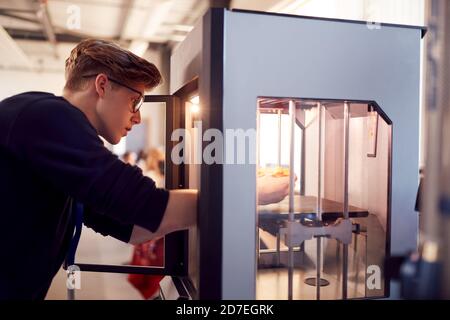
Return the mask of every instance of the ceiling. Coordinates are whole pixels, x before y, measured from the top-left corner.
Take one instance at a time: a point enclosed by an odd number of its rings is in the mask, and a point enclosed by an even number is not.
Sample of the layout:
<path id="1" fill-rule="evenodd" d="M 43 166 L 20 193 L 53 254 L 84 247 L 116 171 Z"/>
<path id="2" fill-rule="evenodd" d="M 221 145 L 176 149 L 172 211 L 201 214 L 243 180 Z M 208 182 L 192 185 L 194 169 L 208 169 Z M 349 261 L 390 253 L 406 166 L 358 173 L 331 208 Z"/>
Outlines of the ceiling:
<path id="1" fill-rule="evenodd" d="M 209 2 L 204 0 L 0 0 L 0 68 L 19 69 L 28 69 L 43 65 L 47 69 L 52 69 L 57 66 L 61 66 L 61 59 L 66 56 L 74 44 L 85 38 L 99 38 L 113 40 L 142 56 L 149 46 L 173 46 L 184 39 L 185 35 L 191 30 L 194 23 L 207 9 Z"/>
<path id="2" fill-rule="evenodd" d="M 74 40 L 78 37 L 97 37 L 122 41 L 145 40 L 151 42 L 162 43 L 177 41 L 188 32 L 195 21 L 206 9 L 209 1 L 201 0 L 0 0 L 0 25 L 7 30 L 12 37 L 18 39 L 42 39 L 46 36 L 41 16 L 48 15 L 50 27 L 56 35 L 58 40 L 63 42 Z"/>
<path id="3" fill-rule="evenodd" d="M 99 38 L 112 40 L 142 56 L 149 47 L 167 46 L 171 48 L 183 40 L 192 29 L 197 19 L 201 17 L 211 4 L 231 6 L 232 1 L 220 0 L 0 0 L 0 69 L 43 70 L 61 72 L 63 65 L 63 59 L 67 56 L 74 44 L 85 38 Z M 264 10 L 280 0 L 235 0 L 240 7 Z"/>
<path id="4" fill-rule="evenodd" d="M 264 11 L 270 11 L 310 15 L 337 16 L 347 18 L 368 19 L 373 17 L 365 13 L 374 13 L 378 19 L 388 12 L 410 12 L 412 7 L 417 12 L 422 0 L 396 0 L 396 10 L 388 10 L 389 4 L 395 1 L 379 0 L 0 0 L 0 69 L 21 69 L 28 70 L 36 68 L 61 71 L 63 59 L 67 56 L 74 44 L 85 38 L 91 37 L 113 40 L 141 56 L 150 48 L 166 47 L 171 48 L 184 39 L 195 23 L 211 5 L 219 5 L 237 8 Z M 382 15 L 373 9 L 378 2 L 380 8 L 386 9 Z M 405 4 L 399 6 L 400 2 Z"/>

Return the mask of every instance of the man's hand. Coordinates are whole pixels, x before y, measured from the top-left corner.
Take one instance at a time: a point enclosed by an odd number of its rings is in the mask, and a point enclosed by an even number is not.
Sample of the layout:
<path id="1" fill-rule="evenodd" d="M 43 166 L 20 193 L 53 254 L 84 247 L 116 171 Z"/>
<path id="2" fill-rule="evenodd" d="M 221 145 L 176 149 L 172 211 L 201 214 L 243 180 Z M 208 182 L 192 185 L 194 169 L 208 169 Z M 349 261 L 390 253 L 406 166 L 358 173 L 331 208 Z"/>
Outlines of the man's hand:
<path id="1" fill-rule="evenodd" d="M 266 176 L 259 177 L 257 181 L 257 185 L 258 205 L 263 205 L 280 202 L 282 200 L 288 195 L 289 191 L 289 176 L 281 177 L 274 177 L 271 175 L 264 175 Z"/>
<path id="2" fill-rule="evenodd" d="M 158 229 L 153 233 L 139 226 L 135 225 L 129 242 L 133 244 L 139 244 L 150 240 L 159 238 L 169 233 L 180 230 L 186 229 L 196 224 L 197 216 L 197 190 L 171 190 L 167 207 L 161 223 Z M 280 202 L 289 194 L 289 177 L 275 177 L 271 175 L 266 175 L 258 178 L 257 184 L 258 188 L 257 192 L 259 205 L 263 205 Z"/>

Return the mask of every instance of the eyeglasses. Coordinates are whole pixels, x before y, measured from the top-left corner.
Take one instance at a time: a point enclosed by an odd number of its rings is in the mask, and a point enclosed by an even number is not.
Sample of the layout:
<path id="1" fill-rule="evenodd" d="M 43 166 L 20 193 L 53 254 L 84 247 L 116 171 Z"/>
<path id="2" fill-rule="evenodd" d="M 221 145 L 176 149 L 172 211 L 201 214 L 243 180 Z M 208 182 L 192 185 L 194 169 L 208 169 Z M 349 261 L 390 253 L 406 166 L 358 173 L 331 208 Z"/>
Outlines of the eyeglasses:
<path id="1" fill-rule="evenodd" d="M 128 86 L 116 80 L 109 77 L 107 78 L 112 82 L 124 87 L 138 94 L 139 94 L 139 98 L 134 100 L 133 99 L 133 104 L 132 108 L 133 108 L 132 112 L 135 113 L 137 113 L 141 107 L 144 101 L 144 95 L 140 92 L 139 91 Z M 81 77 L 83 78 L 95 77 L 99 74 L 94 74 L 90 75 L 85 75 Z"/>

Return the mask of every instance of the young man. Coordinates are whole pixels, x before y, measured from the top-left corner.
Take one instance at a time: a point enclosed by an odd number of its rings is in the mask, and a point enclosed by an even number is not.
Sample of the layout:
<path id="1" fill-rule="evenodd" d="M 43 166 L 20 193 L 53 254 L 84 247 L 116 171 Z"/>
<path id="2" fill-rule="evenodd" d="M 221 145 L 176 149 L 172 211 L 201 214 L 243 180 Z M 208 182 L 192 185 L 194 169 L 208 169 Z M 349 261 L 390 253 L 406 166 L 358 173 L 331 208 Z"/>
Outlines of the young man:
<path id="1" fill-rule="evenodd" d="M 139 110 L 142 104 L 145 91 L 153 88 L 161 82 L 161 75 L 153 64 L 110 42 L 90 39 L 81 42 L 72 51 L 66 62 L 66 83 L 61 97 L 41 92 L 28 92 L 5 99 L 0 104 L 0 250 L 2 258 L 0 264 L 0 299 L 44 299 L 52 280 L 65 258 L 72 238 L 75 224 L 74 203 L 83 203 L 83 223 L 104 235 L 109 235 L 126 242 L 140 243 L 174 231 L 184 229 L 196 223 L 197 201 L 197 190 L 167 190 L 156 188 L 154 181 L 143 175 L 139 168 L 124 163 L 104 147 L 99 135 L 112 144 L 116 144 L 141 120 Z M 287 193 L 287 183 L 278 179 L 275 188 L 264 189 L 268 196 L 265 202 L 280 201 Z"/>

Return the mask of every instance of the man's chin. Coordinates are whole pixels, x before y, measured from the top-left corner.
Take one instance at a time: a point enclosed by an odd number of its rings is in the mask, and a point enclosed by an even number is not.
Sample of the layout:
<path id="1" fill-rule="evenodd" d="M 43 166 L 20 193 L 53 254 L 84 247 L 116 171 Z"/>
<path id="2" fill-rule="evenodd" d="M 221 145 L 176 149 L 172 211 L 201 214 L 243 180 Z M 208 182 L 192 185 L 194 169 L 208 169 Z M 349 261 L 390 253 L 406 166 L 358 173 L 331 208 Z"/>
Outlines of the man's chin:
<path id="1" fill-rule="evenodd" d="M 110 137 L 102 136 L 104 140 L 106 140 L 109 144 L 114 145 L 116 145 L 121 141 L 122 137 Z"/>
<path id="2" fill-rule="evenodd" d="M 115 145 L 119 144 L 119 141 L 120 143 L 122 137 L 118 137 L 120 138 L 112 139 L 110 140 L 112 141 L 109 141 L 110 144 Z"/>

